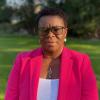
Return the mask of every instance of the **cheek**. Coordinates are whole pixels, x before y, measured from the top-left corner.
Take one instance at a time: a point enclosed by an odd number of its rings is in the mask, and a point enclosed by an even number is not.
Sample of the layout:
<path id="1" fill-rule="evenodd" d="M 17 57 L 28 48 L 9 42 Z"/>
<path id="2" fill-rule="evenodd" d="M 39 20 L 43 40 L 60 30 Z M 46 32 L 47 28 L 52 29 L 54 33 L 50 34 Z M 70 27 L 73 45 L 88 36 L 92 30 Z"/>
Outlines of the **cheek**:
<path id="1" fill-rule="evenodd" d="M 58 38 L 58 42 L 61 43 L 63 43 L 65 38 L 64 36 L 59 36 Z"/>

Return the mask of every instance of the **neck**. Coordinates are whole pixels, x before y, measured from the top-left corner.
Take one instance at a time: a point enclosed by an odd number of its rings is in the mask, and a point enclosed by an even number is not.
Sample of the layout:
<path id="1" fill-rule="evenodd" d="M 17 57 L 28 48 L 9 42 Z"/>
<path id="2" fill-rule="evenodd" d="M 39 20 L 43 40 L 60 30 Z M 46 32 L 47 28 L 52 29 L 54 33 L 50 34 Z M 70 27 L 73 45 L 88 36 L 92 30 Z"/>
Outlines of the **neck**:
<path id="1" fill-rule="evenodd" d="M 48 51 L 43 49 L 43 54 L 44 58 L 48 58 L 55 59 L 59 57 L 60 57 L 61 53 L 62 53 L 63 47 L 55 51 Z"/>

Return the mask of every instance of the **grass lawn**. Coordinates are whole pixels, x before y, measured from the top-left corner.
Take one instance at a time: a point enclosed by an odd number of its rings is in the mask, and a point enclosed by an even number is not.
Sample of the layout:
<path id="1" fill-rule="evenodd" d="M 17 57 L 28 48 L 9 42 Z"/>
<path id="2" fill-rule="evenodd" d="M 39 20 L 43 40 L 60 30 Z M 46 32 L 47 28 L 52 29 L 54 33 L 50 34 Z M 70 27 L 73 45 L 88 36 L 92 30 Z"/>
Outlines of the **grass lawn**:
<path id="1" fill-rule="evenodd" d="M 4 100 L 4 94 L 7 81 L 8 75 L 12 66 L 13 61 L 15 57 L 18 52 L 23 51 L 29 50 L 35 48 L 39 46 L 38 39 L 37 37 L 33 37 L 35 38 L 28 36 L 19 36 L 21 37 L 13 36 L 8 36 L 10 37 L 5 36 L 1 36 L 0 39 L 0 100 Z M 70 48 L 78 51 L 81 52 L 89 54 L 93 65 L 93 68 L 96 74 L 97 78 L 99 94 L 100 96 L 100 40 L 90 40 L 74 39 L 68 39 L 66 45 Z"/>

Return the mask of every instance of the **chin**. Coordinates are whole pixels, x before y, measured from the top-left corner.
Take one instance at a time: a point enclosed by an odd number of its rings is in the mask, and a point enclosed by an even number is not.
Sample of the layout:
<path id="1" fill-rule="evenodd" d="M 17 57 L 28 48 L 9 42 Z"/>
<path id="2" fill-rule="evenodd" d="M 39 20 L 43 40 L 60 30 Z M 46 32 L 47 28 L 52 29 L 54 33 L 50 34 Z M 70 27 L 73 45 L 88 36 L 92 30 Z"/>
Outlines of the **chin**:
<path id="1" fill-rule="evenodd" d="M 48 46 L 50 47 L 45 47 L 46 50 L 50 52 L 54 52 L 57 51 L 57 48 L 52 46 Z"/>

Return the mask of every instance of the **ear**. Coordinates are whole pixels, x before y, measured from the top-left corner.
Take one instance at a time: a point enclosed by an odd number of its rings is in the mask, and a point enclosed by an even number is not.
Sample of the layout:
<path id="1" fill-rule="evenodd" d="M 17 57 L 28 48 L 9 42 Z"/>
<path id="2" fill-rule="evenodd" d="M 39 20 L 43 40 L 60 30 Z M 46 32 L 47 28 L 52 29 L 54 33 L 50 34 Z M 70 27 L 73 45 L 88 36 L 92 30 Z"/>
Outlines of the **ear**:
<path id="1" fill-rule="evenodd" d="M 67 37 L 68 28 L 65 28 L 64 33 L 65 33 L 65 37 Z"/>

